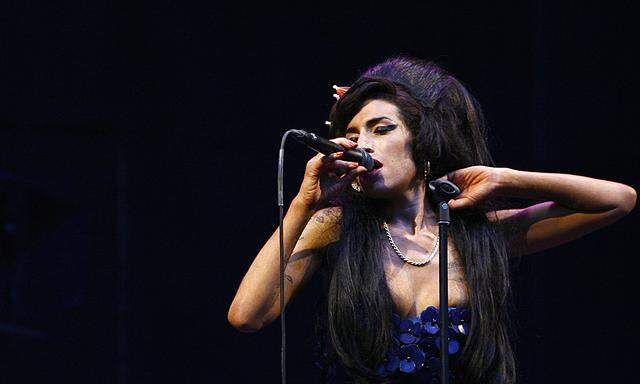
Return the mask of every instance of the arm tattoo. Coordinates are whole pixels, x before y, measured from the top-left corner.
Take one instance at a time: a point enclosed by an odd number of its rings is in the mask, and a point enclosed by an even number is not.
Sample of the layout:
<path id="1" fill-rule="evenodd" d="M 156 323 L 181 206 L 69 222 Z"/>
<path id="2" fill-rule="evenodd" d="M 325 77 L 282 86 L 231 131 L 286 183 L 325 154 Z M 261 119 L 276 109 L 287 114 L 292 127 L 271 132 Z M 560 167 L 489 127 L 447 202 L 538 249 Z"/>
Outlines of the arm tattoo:
<path id="1" fill-rule="evenodd" d="M 333 208 L 328 210 L 327 211 L 327 216 L 328 214 L 330 220 L 334 223 L 339 223 L 340 221 L 341 215 L 341 211 L 335 208 Z"/>
<path id="2" fill-rule="evenodd" d="M 287 274 L 286 273 L 284 277 L 292 284 L 293 284 L 293 280 L 291 276 Z"/>
<path id="3" fill-rule="evenodd" d="M 336 224 L 340 223 L 340 220 L 341 212 L 335 208 L 330 208 L 321 212 L 319 215 L 315 216 L 315 221 L 319 223 L 323 223 L 328 222 L 326 223 Z"/>

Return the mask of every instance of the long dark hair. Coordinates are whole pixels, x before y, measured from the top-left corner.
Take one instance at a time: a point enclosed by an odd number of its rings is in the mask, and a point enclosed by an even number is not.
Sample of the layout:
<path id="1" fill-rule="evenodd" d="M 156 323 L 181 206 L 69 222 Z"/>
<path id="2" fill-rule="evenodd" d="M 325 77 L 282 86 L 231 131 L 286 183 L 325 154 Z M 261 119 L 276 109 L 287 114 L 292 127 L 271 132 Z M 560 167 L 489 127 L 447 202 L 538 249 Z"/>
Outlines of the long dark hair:
<path id="1" fill-rule="evenodd" d="M 494 166 L 487 144 L 487 132 L 479 104 L 460 82 L 435 63 L 406 57 L 396 57 L 368 69 L 333 106 L 330 115 L 332 137 L 344 136 L 346 126 L 367 102 L 374 99 L 387 100 L 397 106 L 405 124 L 413 136 L 412 155 L 420 176 L 426 159 L 430 161 L 430 178 L 436 179 L 454 170 L 474 165 Z M 393 337 L 391 318 L 393 303 L 386 281 L 382 262 L 383 246 L 378 210 L 380 202 L 348 189 L 342 208 L 342 232 L 339 242 L 327 249 L 325 275 L 325 305 L 319 319 L 322 344 L 328 341 L 325 368 L 337 360 L 359 381 L 385 382 L 373 368 L 382 361 Z M 515 362 L 509 338 L 510 285 L 508 257 L 502 224 L 486 219 L 486 206 L 457 211 L 449 231 L 463 264 L 468 288 L 471 323 L 470 333 L 454 368 L 463 383 L 515 383 Z M 435 205 L 427 198 L 433 210 Z"/>

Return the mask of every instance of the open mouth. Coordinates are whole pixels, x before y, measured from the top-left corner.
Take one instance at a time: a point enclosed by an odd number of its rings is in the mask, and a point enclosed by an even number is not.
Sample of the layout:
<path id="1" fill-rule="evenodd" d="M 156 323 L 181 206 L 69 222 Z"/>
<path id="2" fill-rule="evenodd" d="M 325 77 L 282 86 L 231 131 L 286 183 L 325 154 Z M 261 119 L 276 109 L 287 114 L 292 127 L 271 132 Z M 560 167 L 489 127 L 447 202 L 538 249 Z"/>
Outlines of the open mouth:
<path id="1" fill-rule="evenodd" d="M 374 165 L 372 170 L 363 174 L 359 176 L 362 180 L 367 180 L 377 176 L 381 171 L 382 166 L 383 168 L 383 163 L 376 159 L 374 159 Z"/>

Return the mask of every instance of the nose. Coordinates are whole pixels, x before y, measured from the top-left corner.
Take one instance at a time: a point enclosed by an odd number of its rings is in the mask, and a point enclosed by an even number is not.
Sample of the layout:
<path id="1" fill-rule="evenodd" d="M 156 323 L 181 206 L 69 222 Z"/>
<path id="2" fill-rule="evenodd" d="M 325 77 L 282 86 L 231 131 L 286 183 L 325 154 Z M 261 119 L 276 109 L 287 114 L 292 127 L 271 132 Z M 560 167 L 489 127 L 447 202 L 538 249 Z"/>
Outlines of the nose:
<path id="1" fill-rule="evenodd" d="M 362 148 L 364 150 L 368 153 L 372 153 L 375 151 L 374 150 L 371 146 L 370 142 L 366 139 L 362 137 L 360 137 L 358 141 L 358 147 Z"/>

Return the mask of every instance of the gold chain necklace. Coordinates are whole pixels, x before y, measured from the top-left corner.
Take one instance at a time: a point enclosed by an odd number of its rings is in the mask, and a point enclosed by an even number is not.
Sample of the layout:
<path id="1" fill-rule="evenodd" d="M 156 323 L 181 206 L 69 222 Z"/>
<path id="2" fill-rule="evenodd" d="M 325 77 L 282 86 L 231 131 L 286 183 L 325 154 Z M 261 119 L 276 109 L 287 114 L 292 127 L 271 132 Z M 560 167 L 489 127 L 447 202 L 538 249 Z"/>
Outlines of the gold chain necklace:
<path id="1" fill-rule="evenodd" d="M 436 234 L 436 241 L 433 249 L 425 261 L 419 262 L 413 261 L 405 257 L 399 249 L 395 243 L 390 233 L 389 228 L 386 222 L 387 221 L 383 221 L 383 226 L 387 237 L 391 246 L 394 250 L 397 255 L 404 261 L 412 265 L 417 266 L 422 266 L 430 262 L 435 256 L 436 252 L 438 249 L 439 240 L 439 236 Z"/>

